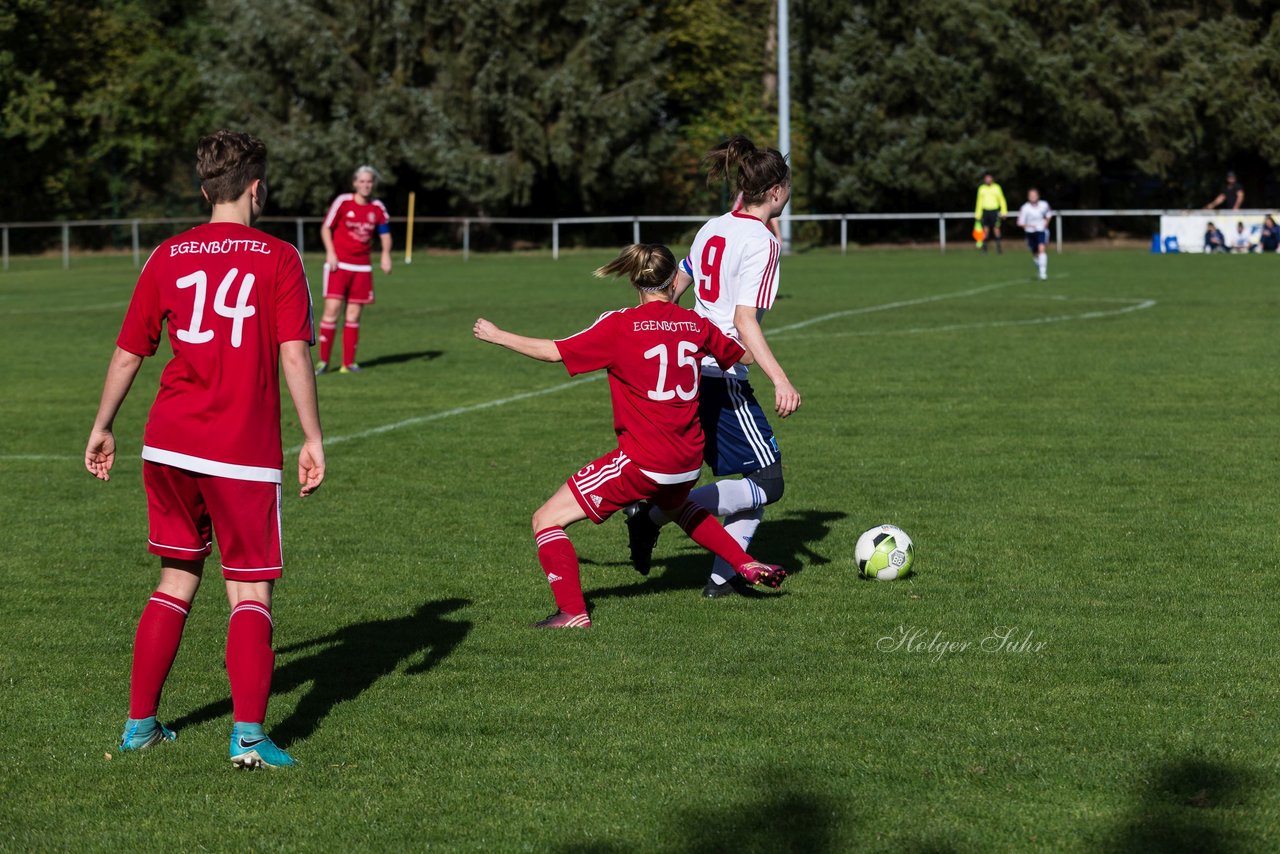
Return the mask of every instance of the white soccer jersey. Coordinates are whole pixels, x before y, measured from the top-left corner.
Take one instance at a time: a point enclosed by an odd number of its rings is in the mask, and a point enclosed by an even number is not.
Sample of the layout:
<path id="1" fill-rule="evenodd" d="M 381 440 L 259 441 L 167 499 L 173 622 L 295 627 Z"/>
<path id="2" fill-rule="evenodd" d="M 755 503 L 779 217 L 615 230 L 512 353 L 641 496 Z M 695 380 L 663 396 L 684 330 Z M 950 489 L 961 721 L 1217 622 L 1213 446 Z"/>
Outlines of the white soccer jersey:
<path id="1" fill-rule="evenodd" d="M 1018 217 L 1018 224 L 1026 230 L 1038 232 L 1046 230 L 1048 221 L 1052 214 L 1051 208 L 1045 200 L 1041 199 L 1035 203 L 1028 202 L 1021 206 Z"/>
<path id="2" fill-rule="evenodd" d="M 722 332 L 736 340 L 735 310 L 739 306 L 752 306 L 758 309 L 770 309 L 776 297 L 779 275 L 780 243 L 764 223 L 754 217 L 738 211 L 727 213 L 708 222 L 700 229 L 682 266 L 693 279 L 692 288 L 697 299 L 693 310 L 712 321 Z M 708 376 L 726 375 L 741 379 L 747 376 L 747 366 L 737 365 L 723 372 L 712 357 L 703 360 L 702 373 Z"/>

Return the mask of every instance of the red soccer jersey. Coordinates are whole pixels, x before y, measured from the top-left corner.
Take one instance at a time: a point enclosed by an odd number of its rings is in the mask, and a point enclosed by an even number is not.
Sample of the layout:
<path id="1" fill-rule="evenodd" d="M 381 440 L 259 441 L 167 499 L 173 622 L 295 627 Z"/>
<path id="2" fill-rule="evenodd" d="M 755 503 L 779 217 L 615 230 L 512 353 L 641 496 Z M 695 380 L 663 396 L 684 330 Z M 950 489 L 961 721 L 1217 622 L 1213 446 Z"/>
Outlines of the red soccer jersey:
<path id="1" fill-rule="evenodd" d="M 354 193 L 344 193 L 335 198 L 331 205 L 321 228 L 332 229 L 334 248 L 340 262 L 361 265 L 369 265 L 371 248 L 375 235 L 383 233 L 389 221 L 389 214 L 381 200 L 374 199 L 368 204 L 357 204 Z"/>
<path id="2" fill-rule="evenodd" d="M 279 353 L 281 342 L 299 339 L 314 344 L 310 294 L 301 259 L 293 246 L 250 227 L 232 223 L 204 224 L 163 242 L 152 254 L 143 268 L 117 342 L 120 348 L 140 356 L 155 355 L 165 323 L 173 355 L 163 372 L 159 389 L 144 432 L 143 458 L 196 472 L 246 480 L 281 482 L 282 458 L 280 423 Z"/>
<path id="3" fill-rule="evenodd" d="M 743 347 L 695 312 L 665 301 L 655 301 L 640 306 L 605 313 L 590 327 L 576 335 L 555 342 L 570 376 L 601 369 L 608 369 L 616 432 L 620 449 L 657 482 L 676 482 L 667 476 L 676 475 L 681 481 L 693 478 L 701 467 L 704 439 L 698 417 L 699 359 L 711 355 L 725 369 L 737 362 L 744 353 Z"/>

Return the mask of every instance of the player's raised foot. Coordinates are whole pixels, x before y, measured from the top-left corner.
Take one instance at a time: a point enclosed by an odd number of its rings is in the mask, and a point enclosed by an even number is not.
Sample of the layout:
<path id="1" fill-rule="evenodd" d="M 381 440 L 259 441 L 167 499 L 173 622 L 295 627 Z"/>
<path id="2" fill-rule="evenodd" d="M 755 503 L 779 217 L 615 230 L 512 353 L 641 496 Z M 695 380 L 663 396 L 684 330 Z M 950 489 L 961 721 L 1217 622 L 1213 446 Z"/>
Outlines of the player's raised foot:
<path id="1" fill-rule="evenodd" d="M 754 561 L 737 568 L 738 575 L 752 584 L 765 586 L 774 589 L 778 588 L 787 577 L 787 572 L 779 566 Z"/>
<path id="2" fill-rule="evenodd" d="M 363 370 L 360 365 L 356 363 L 342 366 L 339 371 L 340 374 L 360 373 Z"/>
<path id="3" fill-rule="evenodd" d="M 573 615 L 559 610 L 540 621 L 534 623 L 529 627 L 544 629 L 587 628 L 591 627 L 589 616 L 585 613 Z"/>
<path id="4" fill-rule="evenodd" d="M 261 724 L 235 723 L 231 737 L 229 755 L 232 765 L 237 768 L 278 768 L 295 766 L 296 761 L 274 743 L 266 734 Z"/>
<path id="5" fill-rule="evenodd" d="M 314 375 L 319 376 L 327 372 L 329 368 L 328 363 L 323 361 L 317 361 L 317 362 L 314 368 Z"/>
<path id="6" fill-rule="evenodd" d="M 652 555 L 661 529 L 651 519 L 649 513 L 651 505 L 644 501 L 624 508 L 625 520 L 628 530 L 628 538 L 632 565 L 642 576 L 647 576 L 651 568 Z"/>
<path id="7" fill-rule="evenodd" d="M 172 741 L 176 740 L 176 734 L 158 722 L 154 716 L 140 719 L 127 719 L 119 747 L 121 752 L 141 750 L 152 746 L 163 741 Z"/>

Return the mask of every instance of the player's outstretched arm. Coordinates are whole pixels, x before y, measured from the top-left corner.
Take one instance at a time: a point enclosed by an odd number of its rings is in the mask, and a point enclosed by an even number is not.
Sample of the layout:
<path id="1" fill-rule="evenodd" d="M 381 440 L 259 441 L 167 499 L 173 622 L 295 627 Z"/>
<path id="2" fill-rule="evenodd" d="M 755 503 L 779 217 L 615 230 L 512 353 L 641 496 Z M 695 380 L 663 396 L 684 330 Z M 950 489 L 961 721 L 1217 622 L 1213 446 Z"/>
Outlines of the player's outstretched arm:
<path id="1" fill-rule="evenodd" d="M 281 343 L 280 356 L 285 379 L 296 410 L 304 437 L 304 442 L 298 456 L 298 479 L 300 486 L 299 497 L 305 497 L 319 489 L 325 475 L 325 460 L 314 373 L 310 362 L 310 348 L 307 341 L 292 340 Z"/>
<path id="2" fill-rule="evenodd" d="M 114 462 L 116 446 L 112 430 L 115 418 L 142 364 L 143 357 L 117 347 L 113 354 L 106 377 L 98 411 L 85 452 L 85 464 L 88 471 L 100 480 L 107 481 Z"/>
<path id="3" fill-rule="evenodd" d="M 775 410 L 780 417 L 785 418 L 797 410 L 801 404 L 800 393 L 791 384 L 781 366 L 773 355 L 759 324 L 759 314 L 763 312 L 752 305 L 738 305 L 735 311 L 735 325 L 742 343 L 750 353 L 756 363 L 775 385 Z"/>
<path id="4" fill-rule="evenodd" d="M 534 359 L 550 362 L 561 362 L 562 358 L 559 349 L 553 340 L 531 338 L 514 334 L 503 330 L 484 318 L 478 318 L 473 327 L 473 334 L 479 340 L 498 345 Z"/>

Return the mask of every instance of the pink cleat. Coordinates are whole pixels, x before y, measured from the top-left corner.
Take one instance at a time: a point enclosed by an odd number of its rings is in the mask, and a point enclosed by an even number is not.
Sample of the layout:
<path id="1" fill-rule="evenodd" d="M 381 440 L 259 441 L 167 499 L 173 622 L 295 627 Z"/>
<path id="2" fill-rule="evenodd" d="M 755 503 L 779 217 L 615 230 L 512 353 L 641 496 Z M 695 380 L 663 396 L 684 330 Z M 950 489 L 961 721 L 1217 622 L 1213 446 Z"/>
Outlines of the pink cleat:
<path id="1" fill-rule="evenodd" d="M 787 573 L 781 566 L 766 564 L 757 561 L 753 561 L 737 568 L 737 574 L 752 584 L 767 586 L 773 589 L 777 589 L 787 577 Z"/>
<path id="2" fill-rule="evenodd" d="M 543 620 L 534 623 L 529 627 L 536 628 L 556 629 L 571 628 L 588 628 L 592 625 L 587 613 L 572 615 L 558 610 Z"/>

